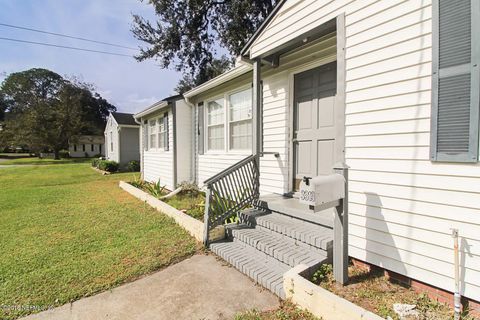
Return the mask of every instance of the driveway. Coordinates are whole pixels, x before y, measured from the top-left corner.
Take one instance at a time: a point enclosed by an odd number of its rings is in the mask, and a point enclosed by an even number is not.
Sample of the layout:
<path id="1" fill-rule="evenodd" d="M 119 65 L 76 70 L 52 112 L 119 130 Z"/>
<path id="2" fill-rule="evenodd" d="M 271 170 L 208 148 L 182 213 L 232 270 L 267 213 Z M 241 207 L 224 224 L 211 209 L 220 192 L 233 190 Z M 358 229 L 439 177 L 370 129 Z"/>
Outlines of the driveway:
<path id="1" fill-rule="evenodd" d="M 279 306 L 278 298 L 266 290 L 256 285 L 248 278 L 212 255 L 196 255 L 192 257 L 146 277 L 92 297 L 85 298 L 70 304 L 29 316 L 23 319 L 47 319 L 51 320 L 66 319 L 153 319 L 232 319 L 236 313 L 250 309 L 265 310 L 273 309 Z"/>

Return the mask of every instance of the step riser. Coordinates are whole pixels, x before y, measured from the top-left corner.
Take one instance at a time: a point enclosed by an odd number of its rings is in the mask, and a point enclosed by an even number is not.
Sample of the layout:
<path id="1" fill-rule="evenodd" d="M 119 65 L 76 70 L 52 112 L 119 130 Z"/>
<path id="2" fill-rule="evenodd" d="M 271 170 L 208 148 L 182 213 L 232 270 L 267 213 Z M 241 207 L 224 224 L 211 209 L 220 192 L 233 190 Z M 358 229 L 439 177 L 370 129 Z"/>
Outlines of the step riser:
<path id="1" fill-rule="evenodd" d="M 274 239 L 269 243 L 269 239 L 264 237 L 259 241 L 234 230 L 230 230 L 232 235 L 230 239 L 234 241 L 243 243 L 256 249 L 263 254 L 273 257 L 282 262 L 292 267 L 293 267 L 299 264 L 305 264 L 309 265 L 318 261 L 322 260 L 326 262 L 330 262 L 328 258 L 332 256 L 331 253 L 305 244 L 300 242 L 297 242 L 295 247 L 291 245 L 288 247 L 292 248 L 286 251 L 285 246 L 285 241 L 278 241 L 278 239 Z M 289 238 L 281 236 L 290 243 L 293 241 Z M 267 233 L 272 231 L 265 229 Z M 256 229 L 259 229 L 258 225 Z"/>
<path id="2" fill-rule="evenodd" d="M 287 266 L 280 263 L 265 262 L 262 256 L 255 252 L 251 248 L 238 246 L 238 243 L 227 243 L 217 244 L 213 243 L 210 248 L 213 252 L 224 259 L 238 270 L 248 276 L 257 283 L 268 289 L 281 298 L 285 300 L 285 294 L 283 288 L 283 274 L 288 270 Z"/>
<path id="3" fill-rule="evenodd" d="M 332 251 L 333 242 L 330 236 L 322 235 L 321 232 L 326 228 L 318 225 L 318 232 L 316 225 L 305 222 L 309 227 L 296 227 L 289 225 L 288 220 L 293 224 L 299 224 L 298 220 L 294 218 L 284 218 L 287 222 L 284 221 L 280 222 L 268 218 L 269 213 L 266 212 L 262 214 L 252 213 L 254 214 L 240 213 L 240 221 L 252 227 L 259 227 L 277 233 L 321 250 L 328 251 Z M 246 212 L 255 212 L 254 210 Z"/>

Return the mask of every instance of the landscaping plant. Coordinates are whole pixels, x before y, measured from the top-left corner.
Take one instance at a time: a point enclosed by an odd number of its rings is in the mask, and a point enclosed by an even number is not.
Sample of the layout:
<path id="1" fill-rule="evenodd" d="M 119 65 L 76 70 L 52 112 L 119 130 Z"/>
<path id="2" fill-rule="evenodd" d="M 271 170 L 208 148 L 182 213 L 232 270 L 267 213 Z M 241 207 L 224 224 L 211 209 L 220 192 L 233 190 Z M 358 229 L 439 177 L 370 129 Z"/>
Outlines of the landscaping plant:
<path id="1" fill-rule="evenodd" d="M 98 169 L 109 172 L 114 173 L 112 172 L 117 172 L 119 168 L 119 164 L 117 162 L 109 160 L 100 160 L 98 163 Z"/>
<path id="2" fill-rule="evenodd" d="M 140 165 L 139 161 L 135 160 L 133 160 L 128 162 L 127 167 L 128 171 L 132 172 L 136 172 L 140 171 Z"/>

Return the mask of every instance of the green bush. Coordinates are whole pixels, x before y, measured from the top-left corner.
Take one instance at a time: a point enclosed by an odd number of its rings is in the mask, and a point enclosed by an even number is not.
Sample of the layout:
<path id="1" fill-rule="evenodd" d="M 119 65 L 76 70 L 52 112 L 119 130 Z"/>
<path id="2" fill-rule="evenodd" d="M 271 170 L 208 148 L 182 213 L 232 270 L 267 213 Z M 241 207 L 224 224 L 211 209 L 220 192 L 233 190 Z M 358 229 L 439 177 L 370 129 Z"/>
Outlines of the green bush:
<path id="1" fill-rule="evenodd" d="M 133 160 L 128 162 L 127 167 L 128 171 L 132 172 L 136 172 L 140 171 L 140 165 L 139 161 Z"/>
<path id="2" fill-rule="evenodd" d="M 91 163 L 92 167 L 98 168 L 99 164 L 99 163 L 101 160 L 97 158 L 93 158 Z"/>
<path id="3" fill-rule="evenodd" d="M 117 162 L 108 160 L 100 160 L 98 164 L 98 168 L 101 170 L 109 172 L 114 172 L 118 171 L 119 167 L 119 165 Z"/>
<path id="4" fill-rule="evenodd" d="M 69 151 L 65 150 L 61 150 L 59 153 L 60 158 L 65 159 L 70 158 L 70 156 Z"/>

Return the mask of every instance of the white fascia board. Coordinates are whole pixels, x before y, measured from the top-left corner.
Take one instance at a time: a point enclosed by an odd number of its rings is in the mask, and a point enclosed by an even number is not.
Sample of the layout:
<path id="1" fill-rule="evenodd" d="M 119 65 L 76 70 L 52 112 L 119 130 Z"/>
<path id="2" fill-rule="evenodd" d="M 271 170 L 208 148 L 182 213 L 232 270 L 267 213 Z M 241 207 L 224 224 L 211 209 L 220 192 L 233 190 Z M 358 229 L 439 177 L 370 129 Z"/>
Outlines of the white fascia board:
<path id="1" fill-rule="evenodd" d="M 140 119 L 140 118 L 159 110 L 167 106 L 168 106 L 168 101 L 160 101 L 150 106 L 144 110 L 137 113 L 132 116 L 136 119 Z"/>
<path id="2" fill-rule="evenodd" d="M 210 89 L 214 88 L 226 82 L 234 79 L 252 70 L 252 66 L 246 63 L 242 63 L 230 70 L 202 84 L 190 90 L 183 94 L 185 98 L 191 98 Z"/>

